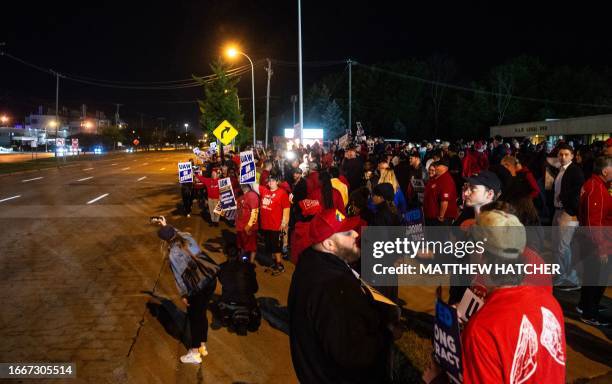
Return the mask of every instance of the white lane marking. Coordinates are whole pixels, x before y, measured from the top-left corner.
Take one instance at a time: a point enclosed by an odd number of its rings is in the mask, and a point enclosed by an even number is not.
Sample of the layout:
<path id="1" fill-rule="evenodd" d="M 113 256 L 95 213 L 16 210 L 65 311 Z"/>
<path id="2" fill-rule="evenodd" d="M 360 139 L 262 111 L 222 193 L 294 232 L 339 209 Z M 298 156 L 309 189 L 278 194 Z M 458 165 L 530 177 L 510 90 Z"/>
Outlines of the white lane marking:
<path id="1" fill-rule="evenodd" d="M 166 169 L 165 167 L 164 167 L 159 170 L 162 171 Z"/>
<path id="2" fill-rule="evenodd" d="M 22 195 L 17 195 L 15 196 L 14 196 L 0 200 L 0 202 L 2 202 L 18 198 L 22 197 L 20 196 Z"/>
<path id="3" fill-rule="evenodd" d="M 21 181 L 25 183 L 26 182 L 37 180 L 45 178 L 43 177 L 37 177 L 35 178 L 23 180 Z"/>
<path id="4" fill-rule="evenodd" d="M 136 159 L 132 161 L 134 161 L 135 162 L 139 160 L 137 159 Z"/>
<path id="5" fill-rule="evenodd" d="M 77 180 L 78 181 L 80 181 L 78 182 L 88 180 L 93 178 L 93 176 L 88 177 Z"/>
<path id="6" fill-rule="evenodd" d="M 142 164 L 145 166 L 149 164 L 147 161 L 146 163 Z"/>
<path id="7" fill-rule="evenodd" d="M 130 169 L 130 167 L 126 167 L 121 170 L 126 170 Z"/>
<path id="8" fill-rule="evenodd" d="M 117 163 L 112 163 L 111 166 L 113 166 L 117 165 Z"/>
<path id="9" fill-rule="evenodd" d="M 105 193 L 107 194 L 104 194 L 87 202 L 87 204 L 91 204 L 99 200 L 104 198 L 109 195 L 109 193 Z"/>
<path id="10" fill-rule="evenodd" d="M 95 169 L 93 168 L 85 168 L 87 169 L 83 169 L 83 171 L 87 171 Z"/>
<path id="11" fill-rule="evenodd" d="M 143 179 L 147 178 L 147 176 L 144 176 L 136 180 L 138 181 L 145 180 Z"/>

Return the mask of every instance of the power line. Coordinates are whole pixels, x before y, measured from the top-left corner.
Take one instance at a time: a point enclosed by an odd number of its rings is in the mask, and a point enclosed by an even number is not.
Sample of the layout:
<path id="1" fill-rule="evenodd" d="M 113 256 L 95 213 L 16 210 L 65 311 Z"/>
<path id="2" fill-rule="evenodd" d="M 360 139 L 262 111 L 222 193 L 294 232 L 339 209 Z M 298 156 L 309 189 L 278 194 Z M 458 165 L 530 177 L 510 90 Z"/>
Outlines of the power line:
<path id="1" fill-rule="evenodd" d="M 190 88 L 201 86 L 200 81 L 192 79 L 173 80 L 157 82 L 130 82 L 98 79 L 63 73 L 58 73 L 51 69 L 44 68 L 38 65 L 34 64 L 3 51 L 0 51 L 0 56 L 4 56 L 32 68 L 47 74 L 58 75 L 65 79 L 84 84 L 108 88 L 143 90 L 172 90 Z M 234 77 L 244 74 L 250 70 L 250 65 L 245 65 L 225 71 L 228 77 Z M 196 77 L 206 83 L 210 83 L 219 77 L 215 74 Z M 263 64 L 263 59 L 254 64 L 255 66 Z"/>
<path id="2" fill-rule="evenodd" d="M 612 105 L 608 105 L 585 103 L 568 102 L 553 100 L 527 97 L 511 95 L 479 89 L 466 87 L 422 78 L 415 76 L 396 72 L 385 69 L 372 66 L 368 66 L 363 64 L 356 64 L 372 71 L 388 74 L 394 76 L 411 80 L 461 91 L 481 94 L 491 96 L 497 96 L 506 97 L 517 100 L 530 101 L 542 103 L 565 105 L 583 106 L 587 107 L 602 108 L 612 108 Z"/>

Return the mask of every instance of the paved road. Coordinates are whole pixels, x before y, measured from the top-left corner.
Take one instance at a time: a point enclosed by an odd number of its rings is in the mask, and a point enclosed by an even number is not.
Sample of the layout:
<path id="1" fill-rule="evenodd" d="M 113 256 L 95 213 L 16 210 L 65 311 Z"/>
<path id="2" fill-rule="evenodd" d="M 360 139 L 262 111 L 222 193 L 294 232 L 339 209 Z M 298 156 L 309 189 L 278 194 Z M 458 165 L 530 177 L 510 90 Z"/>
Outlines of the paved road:
<path id="1" fill-rule="evenodd" d="M 3 308 L 0 314 L 0 362 L 72 361 L 77 363 L 77 376 L 84 382 L 190 383 L 195 382 L 295 382 L 287 336 L 264 321 L 258 332 L 245 337 L 229 333 L 225 328 L 209 332 L 209 355 L 202 366 L 183 366 L 177 359 L 186 349 L 172 334 L 182 326 L 183 309 L 171 303 L 180 303 L 169 267 L 164 263 L 154 228 L 147 222 L 150 215 L 165 214 L 174 225 L 193 233 L 200 242 L 214 247 L 220 229 L 210 228 L 197 214 L 188 219 L 175 214 L 180 192 L 176 182 L 176 162 L 187 159 L 188 154 L 164 153 L 126 155 L 117 158 L 83 162 L 66 167 L 0 177 L 0 227 L 3 235 L 0 239 L 0 288 Z M 275 298 L 284 306 L 291 272 L 277 277 L 264 276 L 260 266 L 258 279 L 264 282 L 258 296 Z M 218 261 L 224 260 L 219 252 L 210 255 Z M 155 288 L 156 299 L 147 294 Z"/>

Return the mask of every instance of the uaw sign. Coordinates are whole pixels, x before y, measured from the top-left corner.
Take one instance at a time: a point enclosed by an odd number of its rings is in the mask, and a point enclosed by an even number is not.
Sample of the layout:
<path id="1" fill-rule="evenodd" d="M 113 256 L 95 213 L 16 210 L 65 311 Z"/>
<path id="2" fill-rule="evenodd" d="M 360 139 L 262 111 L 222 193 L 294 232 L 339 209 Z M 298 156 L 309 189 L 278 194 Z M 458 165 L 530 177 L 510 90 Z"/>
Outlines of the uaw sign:
<path id="1" fill-rule="evenodd" d="M 256 174 L 254 156 L 252 150 L 248 151 L 240 152 L 240 160 L 241 164 L 240 169 L 240 184 L 250 184 L 255 183 L 256 179 Z"/>
<path id="2" fill-rule="evenodd" d="M 460 332 L 456 309 L 449 305 L 438 299 L 436 303 L 436 311 L 434 327 L 433 349 L 434 359 L 439 366 L 446 372 L 451 382 L 458 383 L 463 382 L 462 373 Z"/>
<path id="3" fill-rule="evenodd" d="M 193 181 L 193 171 L 192 166 L 190 162 L 180 162 L 182 163 L 178 163 L 179 177 L 179 181 L 181 184 L 184 183 L 192 183 Z"/>
<path id="4" fill-rule="evenodd" d="M 229 210 L 236 210 L 237 206 L 233 192 L 232 186 L 230 178 L 226 178 L 222 179 L 219 179 L 218 182 L 219 189 L 220 207 L 224 213 Z"/>

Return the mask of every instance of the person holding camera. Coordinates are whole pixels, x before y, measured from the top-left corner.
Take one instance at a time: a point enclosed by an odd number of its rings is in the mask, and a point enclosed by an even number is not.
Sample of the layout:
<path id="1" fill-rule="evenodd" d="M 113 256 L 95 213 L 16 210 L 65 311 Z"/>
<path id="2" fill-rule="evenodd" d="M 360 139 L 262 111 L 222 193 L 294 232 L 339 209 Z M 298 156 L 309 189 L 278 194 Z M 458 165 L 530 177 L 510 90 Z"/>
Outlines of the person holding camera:
<path id="1" fill-rule="evenodd" d="M 206 313 L 207 307 L 216 286 L 216 282 L 219 266 L 209 256 L 202 252 L 196 240 L 188 232 L 180 232 L 168 224 L 163 216 L 153 217 L 150 221 L 161 225 L 157 235 L 166 242 L 168 259 L 178 290 L 187 309 L 187 316 L 189 321 L 191 333 L 191 340 L 189 352 L 179 358 L 182 363 L 198 364 L 202 362 L 202 356 L 206 356 L 208 352 L 206 345 L 208 330 L 208 321 Z"/>

